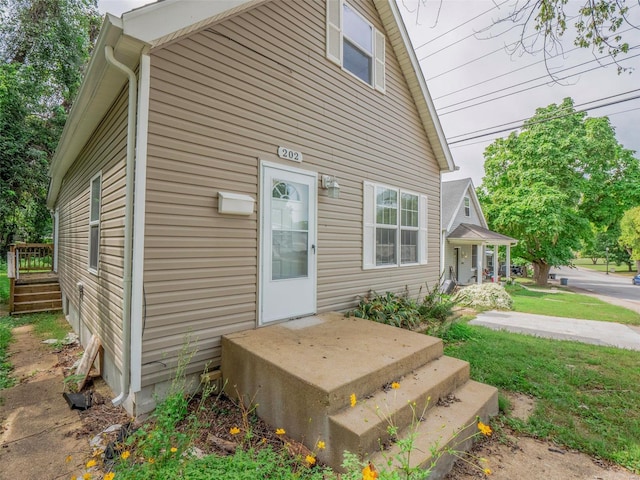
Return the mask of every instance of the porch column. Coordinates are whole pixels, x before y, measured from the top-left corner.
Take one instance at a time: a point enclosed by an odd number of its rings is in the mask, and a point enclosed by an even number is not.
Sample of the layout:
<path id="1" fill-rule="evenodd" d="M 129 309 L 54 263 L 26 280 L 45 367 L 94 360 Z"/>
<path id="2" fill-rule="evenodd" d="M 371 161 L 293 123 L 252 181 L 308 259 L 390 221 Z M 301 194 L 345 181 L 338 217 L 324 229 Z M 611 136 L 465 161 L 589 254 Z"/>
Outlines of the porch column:
<path id="1" fill-rule="evenodd" d="M 484 245 L 480 243 L 477 247 L 477 254 L 476 277 L 476 282 L 478 285 L 482 284 L 484 273 L 483 259 L 484 257 Z"/>
<path id="2" fill-rule="evenodd" d="M 511 276 L 510 267 L 511 263 L 510 256 L 510 244 L 506 244 L 506 279 L 509 280 Z"/>
<path id="3" fill-rule="evenodd" d="M 500 268 L 499 259 L 499 246 L 494 244 L 493 248 L 494 252 L 493 275 L 493 282 L 498 284 L 499 280 L 499 266 Z"/>

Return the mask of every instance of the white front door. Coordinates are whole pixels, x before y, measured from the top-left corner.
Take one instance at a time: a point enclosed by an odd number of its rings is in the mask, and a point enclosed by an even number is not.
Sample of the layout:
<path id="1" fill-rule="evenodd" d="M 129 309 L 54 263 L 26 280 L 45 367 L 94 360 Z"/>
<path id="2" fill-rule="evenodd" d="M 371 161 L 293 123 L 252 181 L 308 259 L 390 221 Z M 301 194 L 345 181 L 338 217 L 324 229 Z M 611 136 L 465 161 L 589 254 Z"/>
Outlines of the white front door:
<path id="1" fill-rule="evenodd" d="M 262 164 L 261 231 L 261 241 L 260 324 L 274 321 L 295 318 L 316 312 L 316 209 L 317 174 L 297 169 L 291 169 L 275 164 Z"/>

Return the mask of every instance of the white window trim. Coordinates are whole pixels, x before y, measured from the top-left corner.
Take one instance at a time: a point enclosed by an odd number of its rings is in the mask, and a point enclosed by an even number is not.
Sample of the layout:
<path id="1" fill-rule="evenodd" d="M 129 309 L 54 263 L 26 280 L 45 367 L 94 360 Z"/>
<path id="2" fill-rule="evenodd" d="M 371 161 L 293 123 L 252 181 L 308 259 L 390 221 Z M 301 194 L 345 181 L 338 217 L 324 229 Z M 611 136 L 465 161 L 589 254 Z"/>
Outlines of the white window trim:
<path id="1" fill-rule="evenodd" d="M 470 217 L 471 215 L 471 202 L 470 197 L 466 196 L 465 195 L 463 202 L 464 212 L 464 216 L 466 217 Z"/>
<path id="2" fill-rule="evenodd" d="M 423 194 L 388 185 L 364 181 L 363 186 L 363 270 L 408 267 L 419 265 L 424 265 L 428 263 L 428 196 Z M 376 265 L 376 230 L 378 226 L 376 220 L 376 206 L 375 191 L 379 187 L 396 191 L 398 195 L 398 210 L 396 230 L 397 234 L 397 242 L 396 263 L 391 265 Z M 401 224 L 401 197 L 404 192 L 418 197 L 418 257 L 418 261 L 413 263 L 401 263 L 401 232 L 403 228 Z M 403 227 L 407 230 L 416 230 L 416 227 Z"/>
<path id="3" fill-rule="evenodd" d="M 385 69 L 386 41 L 384 33 L 375 28 L 367 19 L 363 17 L 351 3 L 347 3 L 350 9 L 372 28 L 372 80 L 371 84 L 363 80 L 343 66 L 343 44 L 345 36 L 343 32 L 343 10 L 344 0 L 327 0 L 326 19 L 326 54 L 327 58 L 341 67 L 347 73 L 361 82 L 382 93 L 386 92 L 386 73 Z M 358 44 L 352 40 L 348 40 L 352 43 Z"/>
<path id="4" fill-rule="evenodd" d="M 98 274 L 100 263 L 100 254 L 99 254 L 101 230 L 101 218 L 102 196 L 102 172 L 100 171 L 92 177 L 89 183 L 89 212 L 88 219 L 89 217 L 88 240 L 88 250 L 87 248 L 88 255 L 87 259 L 88 271 L 93 274 Z M 98 219 L 92 221 L 92 206 L 93 184 L 96 179 L 99 179 L 100 190 L 98 206 Z M 96 264 L 96 268 L 91 267 L 91 262 L 92 250 L 91 233 L 92 227 L 97 226 L 98 230 L 98 243 L 96 246 L 98 252 Z"/>

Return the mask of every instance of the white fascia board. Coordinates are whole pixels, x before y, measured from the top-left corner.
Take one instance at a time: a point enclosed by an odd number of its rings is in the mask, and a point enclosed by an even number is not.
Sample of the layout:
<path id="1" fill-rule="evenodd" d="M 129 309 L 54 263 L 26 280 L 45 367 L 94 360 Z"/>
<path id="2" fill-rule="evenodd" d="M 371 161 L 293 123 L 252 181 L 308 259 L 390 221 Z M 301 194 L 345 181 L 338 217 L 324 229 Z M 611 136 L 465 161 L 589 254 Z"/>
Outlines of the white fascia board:
<path id="1" fill-rule="evenodd" d="M 124 37 L 121 19 L 107 13 L 82 84 L 76 97 L 49 168 L 50 183 L 47 198 L 47 207 L 53 209 L 65 174 L 75 161 L 91 135 L 96 129 L 126 83 L 127 79 L 122 73 L 111 67 L 106 61 L 104 53 L 105 45 L 113 46 L 119 60 L 135 69 L 139 61 L 140 53 L 145 45 L 133 39 Z"/>
<path id="2" fill-rule="evenodd" d="M 485 217 L 474 186 L 472 179 L 469 179 L 469 183 L 466 190 L 470 191 L 470 197 L 475 207 L 476 211 L 481 223 L 480 227 L 481 226 L 488 229 L 488 225 Z"/>
<path id="3" fill-rule="evenodd" d="M 443 173 L 455 171 L 456 167 L 443 131 L 434 105 L 426 84 L 423 74 L 401 15 L 395 0 L 373 0 L 398 58 L 405 55 L 408 60 L 410 69 L 406 63 L 401 61 L 401 68 L 409 84 L 414 84 L 419 91 L 419 95 L 412 90 L 418 111 L 441 169 Z M 394 31 L 400 36 L 392 35 Z M 390 15 L 385 13 L 388 8 Z"/>
<path id="4" fill-rule="evenodd" d="M 217 0 L 213 1 L 193 0 L 163 0 L 123 14 L 124 33 L 149 44 L 154 47 L 203 28 L 210 24 L 244 11 L 268 0 Z"/>

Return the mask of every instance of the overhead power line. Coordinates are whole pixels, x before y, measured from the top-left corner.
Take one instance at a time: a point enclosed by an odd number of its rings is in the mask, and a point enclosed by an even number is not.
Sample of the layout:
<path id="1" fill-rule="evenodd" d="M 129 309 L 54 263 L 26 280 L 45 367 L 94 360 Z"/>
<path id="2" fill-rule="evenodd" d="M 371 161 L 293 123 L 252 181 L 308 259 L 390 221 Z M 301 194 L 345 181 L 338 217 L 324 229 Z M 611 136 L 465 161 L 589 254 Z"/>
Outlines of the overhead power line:
<path id="1" fill-rule="evenodd" d="M 442 113 L 439 113 L 439 116 L 443 116 L 463 110 L 471 108 L 487 103 L 521 93 L 533 90 L 540 87 L 548 84 L 548 81 L 540 84 L 529 87 L 502 95 L 489 99 L 484 100 L 479 102 Z M 604 67 L 615 63 L 618 64 L 624 61 L 640 56 L 640 54 L 637 54 L 630 57 L 627 57 L 618 61 L 613 61 L 607 64 L 599 65 L 595 67 L 588 69 L 557 79 L 558 80 L 563 80 Z M 491 93 L 492 94 L 497 93 L 501 91 L 505 91 L 514 87 L 508 87 Z M 456 104 L 445 107 L 440 108 L 448 108 Z M 465 101 L 460 103 L 466 103 Z"/>
<path id="2" fill-rule="evenodd" d="M 480 17 L 492 11 L 492 10 L 499 9 L 500 6 L 508 2 L 507 0 L 486 10 L 472 18 L 460 24 L 441 34 L 434 38 L 423 43 L 414 49 L 416 50 L 425 46 L 435 41 L 440 39 L 465 25 L 466 25 Z"/>
<path id="3" fill-rule="evenodd" d="M 632 97 L 609 102 L 603 104 L 572 111 L 565 114 L 559 115 L 552 117 L 529 123 L 528 126 L 544 123 L 549 121 L 566 117 L 577 113 L 581 113 L 623 103 L 634 100 L 640 99 L 640 94 Z M 447 142 L 450 145 L 456 145 L 460 143 L 490 136 L 497 134 L 520 129 L 524 127 L 524 123 L 514 126 L 496 130 L 487 133 L 476 135 L 461 139 Z M 588 103 L 593 103 L 596 101 L 590 101 L 579 105 L 584 105 Z M 476 132 L 471 132 L 472 134 Z"/>
<path id="4" fill-rule="evenodd" d="M 473 84 L 434 98 L 435 101 L 475 87 L 492 81 L 518 72 L 534 66 L 548 61 L 549 60 L 581 49 L 581 47 L 574 47 L 572 49 L 550 56 L 545 59 L 540 60 L 518 68 L 487 79 Z M 597 61 L 608 56 L 604 56 L 599 58 L 593 59 L 585 63 L 576 65 L 560 71 L 554 72 L 554 74 L 560 73 L 567 70 L 590 62 Z M 635 30 L 633 27 L 619 32 L 621 34 L 625 33 L 631 30 Z M 640 46 L 635 46 L 628 49 L 631 50 L 638 48 Z M 501 48 L 491 53 L 493 53 L 503 49 Z M 461 65 L 465 66 L 466 64 Z"/>
<path id="5" fill-rule="evenodd" d="M 499 89 L 489 92 L 438 108 L 442 109 L 446 109 L 463 104 L 492 95 L 502 92 L 543 79 L 548 79 L 541 84 L 531 87 L 532 88 L 537 88 L 541 86 L 549 84 L 549 75 L 545 74 L 538 77 L 534 78 Z M 590 64 L 594 62 L 598 62 L 598 66 L 594 68 L 600 68 L 603 66 L 600 61 L 609 57 L 607 55 L 600 57 L 577 64 L 554 72 L 554 75 L 569 71 L 576 68 Z M 562 80 L 567 79 L 580 74 L 594 70 L 592 68 L 568 75 L 557 80 Z M 621 61 L 631 59 L 640 56 L 639 53 L 616 62 L 612 62 L 606 65 L 610 65 L 613 63 L 620 63 Z M 635 45 L 632 49 L 636 49 L 639 47 Z"/>
<path id="6" fill-rule="evenodd" d="M 457 138 L 479 133 L 489 130 L 494 130 L 503 127 L 507 127 L 507 130 L 520 128 L 520 126 L 529 118 L 520 119 L 492 126 L 466 133 L 448 137 L 448 140 L 457 139 Z M 640 88 L 616 94 L 581 103 L 574 106 L 574 107 L 582 107 L 594 103 L 612 99 L 618 97 L 638 92 L 640 92 Z"/>

